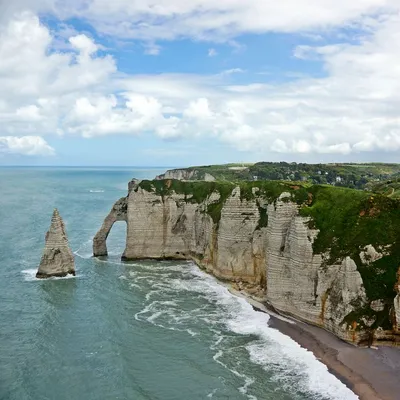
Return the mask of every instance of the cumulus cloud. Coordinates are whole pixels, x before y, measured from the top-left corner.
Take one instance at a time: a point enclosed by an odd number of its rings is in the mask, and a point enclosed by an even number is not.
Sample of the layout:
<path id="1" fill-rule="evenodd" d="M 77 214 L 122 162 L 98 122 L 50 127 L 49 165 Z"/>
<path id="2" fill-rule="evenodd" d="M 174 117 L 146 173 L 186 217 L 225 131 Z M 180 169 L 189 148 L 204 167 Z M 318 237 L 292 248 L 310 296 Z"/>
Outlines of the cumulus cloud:
<path id="1" fill-rule="evenodd" d="M 23 13 L 0 26 L 0 122 L 3 136 L 2 147 L 9 149 L 12 135 L 31 138 L 49 134 L 81 135 L 87 137 L 118 134 L 154 134 L 166 140 L 202 135 L 229 143 L 241 150 L 298 154 L 347 154 L 372 151 L 400 151 L 400 69 L 400 16 L 398 12 L 390 13 L 389 7 L 399 5 L 397 1 L 369 0 L 354 2 L 336 0 L 334 10 L 330 9 L 331 1 L 308 1 L 304 3 L 305 8 L 312 6 L 321 13 L 320 20 L 304 12 L 299 16 L 299 3 L 291 10 L 284 10 L 277 2 L 276 21 L 272 21 L 269 13 L 255 20 L 254 30 L 286 29 L 283 20 L 293 22 L 293 30 L 314 26 L 339 24 L 382 7 L 389 13 L 368 23 L 368 33 L 354 45 L 344 42 L 323 46 L 300 46 L 294 50 L 294 56 L 300 59 L 315 59 L 323 64 L 326 75 L 321 78 L 300 76 L 285 83 L 270 83 L 256 82 L 234 84 L 234 74 L 242 71 L 235 68 L 210 76 L 190 74 L 133 75 L 118 73 L 116 62 L 113 57 L 99 54 L 100 45 L 86 35 L 73 33 L 68 40 L 72 48 L 56 53 L 52 47 L 54 36 L 33 13 Z M 95 0 L 87 2 L 88 16 L 98 23 L 101 15 L 110 14 L 110 22 L 118 14 L 120 4 L 126 5 L 126 16 L 146 14 L 154 39 L 161 37 L 171 18 L 175 18 L 177 29 L 174 34 L 179 37 L 185 18 L 192 18 L 200 3 L 172 1 L 162 7 L 148 7 L 147 3 L 104 2 Z M 217 7 L 214 2 L 200 2 L 211 15 L 220 9 L 218 29 L 213 20 L 199 19 L 187 28 L 185 35 L 195 35 L 217 29 L 225 35 L 250 30 L 249 11 L 243 10 L 243 2 L 221 1 Z M 273 3 L 249 1 L 246 7 L 260 15 Z M 152 14 L 165 17 L 153 21 Z M 152 38 L 142 35 L 151 44 Z"/>
<path id="2" fill-rule="evenodd" d="M 55 150 L 40 136 L 24 136 L 20 137 L 10 136 L 0 136 L 0 153 L 17 154 L 31 156 L 51 156 L 55 154 Z"/>
<path id="3" fill-rule="evenodd" d="M 86 137 L 91 137 L 112 134 L 138 134 L 138 133 L 156 129 L 158 125 L 168 125 L 168 118 L 165 118 L 162 112 L 162 106 L 156 98 L 132 93 L 125 93 L 123 96 L 124 102 L 123 106 L 118 106 L 117 98 L 113 95 L 106 97 L 81 98 L 77 99 L 71 112 L 68 116 L 66 123 L 68 131 L 74 133 L 80 133 Z"/>
<path id="4" fill-rule="evenodd" d="M 359 0 L 355 1 L 341 0 L 287 0 L 278 2 L 273 0 L 221 0 L 217 2 L 210 0 L 170 0 L 166 2 L 150 0 L 133 1 L 129 0 L 110 1 L 106 0 L 71 0 L 63 2 L 56 0 L 15 0 L 11 2 L 0 2 L 0 18 L 6 18 L 19 10 L 29 9 L 35 12 L 49 12 L 61 18 L 78 17 L 93 25 L 98 32 L 120 37 L 138 39 L 148 42 L 159 40 L 173 40 L 179 38 L 192 38 L 199 40 L 221 41 L 230 39 L 244 33 L 285 32 L 303 32 L 314 37 L 319 35 L 314 30 L 330 28 L 349 24 L 363 26 L 372 22 L 370 16 L 398 10 L 399 0 Z"/>
<path id="5" fill-rule="evenodd" d="M 400 118 L 397 113 L 400 106 L 400 71 L 398 67 L 400 60 L 400 16 L 395 14 L 387 18 L 379 24 L 374 32 L 358 44 L 340 43 L 334 46 L 307 47 L 307 53 L 316 55 L 324 65 L 328 76 L 321 78 L 303 77 L 289 82 L 277 84 L 254 83 L 235 85 L 224 83 L 224 74 L 220 74 L 217 82 L 214 77 L 205 78 L 182 76 L 175 87 L 176 93 L 170 93 L 167 88 L 178 77 L 151 77 L 131 78 L 131 86 L 140 89 L 143 94 L 151 94 L 163 104 L 175 107 L 180 120 L 176 129 L 184 136 L 200 133 L 210 135 L 232 144 L 238 149 L 256 151 L 271 151 L 288 154 L 346 154 L 370 151 L 400 151 Z"/>
<path id="6" fill-rule="evenodd" d="M 97 51 L 98 50 L 98 46 L 89 38 L 85 35 L 84 34 L 80 34 L 69 38 L 69 41 L 73 47 L 74 48 L 78 50 L 82 55 L 83 56 L 87 57 L 91 55 Z"/>
<path id="7" fill-rule="evenodd" d="M 104 86 L 108 84 L 109 77 L 116 72 L 116 64 L 111 56 L 99 57 L 95 55 L 97 48 L 96 44 L 89 38 L 83 34 L 69 38 L 75 51 L 60 53 L 51 51 L 52 36 L 47 28 L 40 23 L 38 17 L 29 12 L 25 12 L 10 20 L 8 24 L 0 27 L 0 123 L 2 127 L 2 133 L 13 134 L 40 132 L 46 134 L 53 133 L 60 129 L 60 120 L 71 108 L 76 98 L 93 91 L 104 90 Z"/>

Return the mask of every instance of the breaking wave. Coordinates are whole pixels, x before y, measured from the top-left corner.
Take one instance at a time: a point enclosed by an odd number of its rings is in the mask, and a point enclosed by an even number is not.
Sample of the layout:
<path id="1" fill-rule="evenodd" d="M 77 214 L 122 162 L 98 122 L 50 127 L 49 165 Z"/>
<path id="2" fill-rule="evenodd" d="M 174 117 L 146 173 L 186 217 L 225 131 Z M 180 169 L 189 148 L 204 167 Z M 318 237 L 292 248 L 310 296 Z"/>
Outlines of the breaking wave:
<path id="1" fill-rule="evenodd" d="M 324 400 L 353 400 L 359 398 L 334 376 L 330 374 L 326 366 L 315 358 L 313 353 L 303 348 L 289 337 L 268 326 L 269 314 L 258 312 L 244 299 L 232 294 L 214 278 L 200 270 L 191 263 L 174 264 L 170 262 L 133 264 L 120 278 L 129 283 L 132 290 L 143 291 L 143 308 L 134 315 L 136 320 L 154 325 L 162 329 L 181 331 L 209 341 L 209 347 L 214 353 L 213 360 L 227 369 L 243 383 L 236 389 L 250 400 L 257 400 L 252 387 L 263 384 L 268 380 L 296 399 L 300 393 L 308 398 Z M 243 368 L 243 357 L 255 368 L 265 372 L 265 376 L 256 375 L 250 376 L 248 372 L 249 368 Z M 213 397 L 217 393 L 211 392 L 207 397 Z"/>
<path id="2" fill-rule="evenodd" d="M 22 270 L 21 273 L 23 274 L 25 282 L 26 281 L 43 281 L 43 279 L 36 278 L 37 269 L 25 269 L 27 270 Z M 48 280 L 59 280 L 70 279 L 74 279 L 80 277 L 77 275 L 68 275 L 64 277 L 52 277 L 45 279 Z"/>

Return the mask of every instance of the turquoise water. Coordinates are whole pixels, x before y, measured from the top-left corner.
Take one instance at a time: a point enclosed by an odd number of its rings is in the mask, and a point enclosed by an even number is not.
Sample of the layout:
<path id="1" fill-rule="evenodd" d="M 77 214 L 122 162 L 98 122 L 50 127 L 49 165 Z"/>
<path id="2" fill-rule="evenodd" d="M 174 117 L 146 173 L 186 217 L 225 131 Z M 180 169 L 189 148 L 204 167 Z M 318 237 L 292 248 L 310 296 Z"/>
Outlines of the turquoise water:
<path id="1" fill-rule="evenodd" d="M 121 263 L 119 259 L 123 250 L 126 228 L 123 222 L 115 224 L 108 241 L 110 256 L 106 262 L 91 258 L 91 240 L 114 201 L 125 195 L 128 181 L 132 178 L 151 178 L 164 170 L 149 169 L 48 168 L 0 168 L 0 400 L 84 400 L 132 399 L 136 400 L 247 399 L 295 400 L 356 399 L 355 395 L 334 377 L 314 356 L 277 331 L 268 327 L 268 315 L 256 312 L 244 300 L 233 296 L 215 280 L 190 263 L 150 262 Z M 57 207 L 66 224 L 71 247 L 75 254 L 77 277 L 41 281 L 34 277 L 40 258 L 53 207 Z"/>

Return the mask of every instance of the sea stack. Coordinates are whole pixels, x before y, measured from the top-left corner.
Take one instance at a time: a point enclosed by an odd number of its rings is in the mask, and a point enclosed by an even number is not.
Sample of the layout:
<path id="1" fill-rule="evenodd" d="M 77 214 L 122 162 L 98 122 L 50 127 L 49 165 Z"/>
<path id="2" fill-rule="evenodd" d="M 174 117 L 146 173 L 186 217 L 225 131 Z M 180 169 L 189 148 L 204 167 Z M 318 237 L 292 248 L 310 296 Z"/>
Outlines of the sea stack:
<path id="1" fill-rule="evenodd" d="M 51 221 L 51 224 L 45 238 L 45 246 L 36 277 L 39 278 L 63 277 L 69 274 L 75 275 L 75 271 L 74 258 L 72 252 L 69 247 L 64 223 L 57 209 L 54 209 Z"/>

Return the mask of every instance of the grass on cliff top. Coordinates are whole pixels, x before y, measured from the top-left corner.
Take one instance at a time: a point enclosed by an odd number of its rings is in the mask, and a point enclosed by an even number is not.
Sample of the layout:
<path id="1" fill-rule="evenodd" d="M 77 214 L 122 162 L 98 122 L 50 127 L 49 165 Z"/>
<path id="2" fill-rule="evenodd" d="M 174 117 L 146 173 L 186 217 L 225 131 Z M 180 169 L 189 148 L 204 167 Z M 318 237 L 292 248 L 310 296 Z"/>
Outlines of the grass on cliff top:
<path id="1" fill-rule="evenodd" d="M 242 181 L 236 182 L 216 181 L 212 182 L 200 181 L 182 181 L 172 179 L 168 180 L 142 180 L 138 186 L 148 191 L 152 191 L 161 196 L 166 196 L 174 192 L 185 196 L 185 201 L 191 202 L 200 203 L 207 199 L 213 192 L 219 193 L 223 202 L 230 195 L 235 187 L 240 187 L 241 199 L 250 200 L 261 197 L 273 202 L 284 192 L 288 192 L 292 194 L 292 199 L 300 204 L 307 200 L 309 184 L 274 181 Z M 256 188 L 256 194 L 252 193 L 254 188 Z"/>
<path id="2" fill-rule="evenodd" d="M 139 183 L 139 187 L 148 191 L 153 192 L 162 197 L 175 193 L 183 195 L 186 202 L 196 203 L 200 204 L 208 198 L 214 192 L 219 193 L 220 198 L 208 206 L 207 212 L 212 218 L 215 223 L 219 222 L 223 205 L 235 187 L 240 187 L 240 195 L 242 200 L 265 199 L 270 203 L 274 201 L 284 192 L 288 192 L 292 194 L 292 200 L 300 204 L 307 200 L 308 194 L 307 185 L 295 184 L 286 182 L 272 181 L 260 181 L 256 182 L 250 181 L 229 182 L 223 181 L 216 181 L 212 182 L 200 181 L 160 180 L 144 180 Z M 261 212 L 262 218 L 259 225 L 262 227 L 266 225 L 267 218 L 264 212 Z M 257 194 L 253 193 L 254 188 Z"/>
<path id="3" fill-rule="evenodd" d="M 308 189 L 313 196 L 311 205 L 304 205 L 300 210 L 300 215 L 312 217 L 311 222 L 320 231 L 313 245 L 315 253 L 324 253 L 329 251 L 329 258 L 325 262 L 331 265 L 349 255 L 356 263 L 363 280 L 369 300 L 382 299 L 393 299 L 395 295 L 394 287 L 396 280 L 396 274 L 400 264 L 400 201 L 377 194 L 345 188 L 341 188 L 325 186 L 313 186 Z M 377 251 L 382 250 L 382 246 L 390 245 L 388 250 L 390 254 L 368 265 L 362 265 L 359 253 L 368 244 L 373 245 Z"/>

